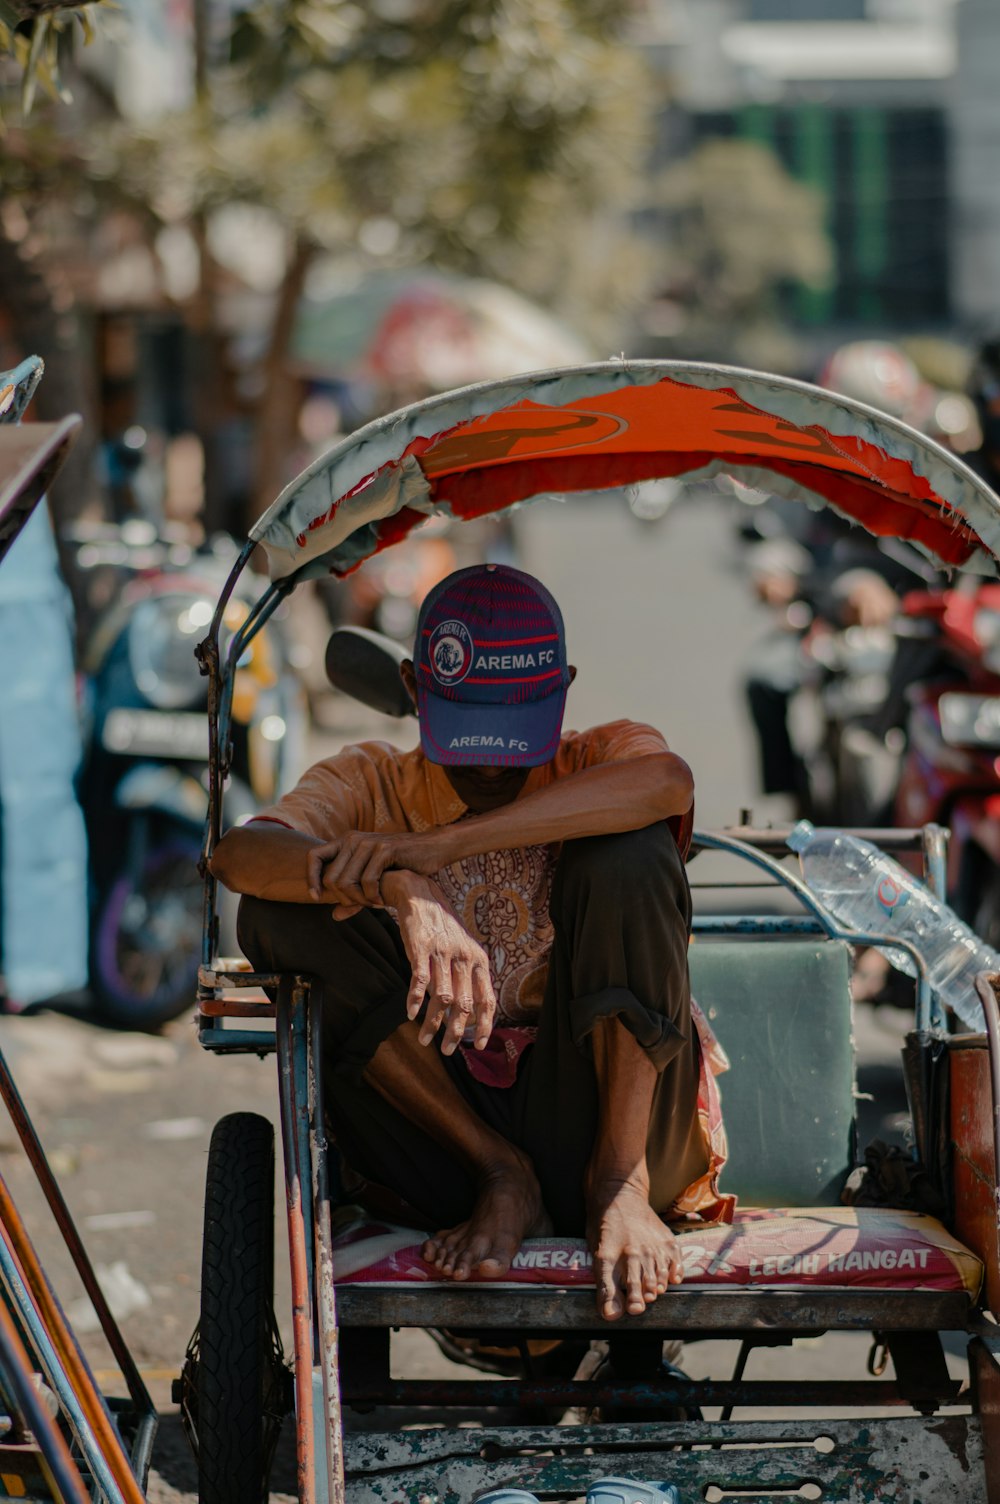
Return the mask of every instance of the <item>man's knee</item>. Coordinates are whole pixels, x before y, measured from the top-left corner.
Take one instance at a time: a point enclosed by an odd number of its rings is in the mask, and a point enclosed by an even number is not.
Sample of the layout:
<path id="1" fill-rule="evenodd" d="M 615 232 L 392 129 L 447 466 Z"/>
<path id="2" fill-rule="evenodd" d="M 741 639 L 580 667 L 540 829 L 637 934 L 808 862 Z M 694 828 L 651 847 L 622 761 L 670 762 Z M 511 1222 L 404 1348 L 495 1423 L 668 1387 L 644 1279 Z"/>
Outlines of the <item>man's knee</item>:
<path id="1" fill-rule="evenodd" d="M 668 822 L 661 821 L 641 829 L 567 841 L 560 855 L 553 898 L 559 903 L 598 899 L 613 909 L 625 905 L 672 898 L 684 909 L 687 905 L 687 885 L 683 862 Z"/>
<path id="2" fill-rule="evenodd" d="M 275 969 L 274 951 L 276 938 L 280 933 L 280 911 L 284 905 L 243 894 L 239 904 L 237 924 L 237 937 L 240 948 L 253 965 L 259 969 Z"/>
<path id="3" fill-rule="evenodd" d="M 357 956 L 362 962 L 365 958 L 397 960 L 401 947 L 392 921 L 381 911 L 365 910 L 345 921 L 335 921 L 328 906 L 271 901 L 247 895 L 241 899 L 237 924 L 237 935 L 241 949 L 254 966 L 262 970 L 295 970 L 335 976 Z"/>

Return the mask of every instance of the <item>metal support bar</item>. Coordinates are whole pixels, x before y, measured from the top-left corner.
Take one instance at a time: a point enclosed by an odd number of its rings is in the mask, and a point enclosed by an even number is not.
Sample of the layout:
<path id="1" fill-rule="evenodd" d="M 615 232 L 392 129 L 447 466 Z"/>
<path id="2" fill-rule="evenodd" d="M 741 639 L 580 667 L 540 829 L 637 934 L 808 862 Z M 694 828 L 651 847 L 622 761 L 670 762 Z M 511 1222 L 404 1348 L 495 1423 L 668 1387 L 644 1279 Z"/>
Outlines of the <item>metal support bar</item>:
<path id="1" fill-rule="evenodd" d="M 344 1504 L 345 1492 L 340 1383 L 328 1149 L 325 1133 L 321 1077 L 322 1045 L 322 1023 L 321 994 L 314 985 L 309 987 L 306 1000 L 308 1019 L 307 1053 L 315 1247 L 316 1293 L 319 1357 L 323 1399 L 326 1479 L 330 1504 Z"/>
<path id="2" fill-rule="evenodd" d="M 950 831 L 946 828 L 931 822 L 923 828 L 923 843 L 924 877 L 929 890 L 941 901 L 947 902 L 947 856 Z"/>
<path id="3" fill-rule="evenodd" d="M 760 1381 L 682 1381 L 671 1376 L 638 1383 L 610 1383 L 564 1380 L 390 1380 L 387 1384 L 364 1389 L 344 1386 L 344 1403 L 418 1407 L 505 1407 L 600 1408 L 626 1406 L 652 1410 L 695 1405 L 799 1407 L 820 1406 L 869 1408 L 886 1405 L 909 1405 L 911 1401 L 896 1382 L 872 1380 Z M 950 1378 L 935 1397 L 938 1405 L 953 1404 L 963 1384 Z"/>
<path id="4" fill-rule="evenodd" d="M 276 1034 L 270 1030 L 231 1030 L 214 1023 L 203 1026 L 199 1029 L 199 1042 L 205 1049 L 218 1054 L 236 1053 L 265 1055 L 274 1053 L 276 1049 Z"/>
<path id="5" fill-rule="evenodd" d="M 282 976 L 277 997 L 278 1022 L 277 1039 L 281 1123 L 285 1179 L 291 1277 L 298 1492 L 299 1504 L 317 1504 L 312 1372 L 315 1346 L 314 1336 L 312 1246 L 312 1210 L 310 1196 L 308 1098 L 304 1090 L 306 1070 L 305 985 L 300 977 Z"/>
<path id="6" fill-rule="evenodd" d="M 898 1390 L 909 1404 L 922 1413 L 931 1415 L 938 1407 L 938 1396 L 948 1384 L 950 1377 L 939 1332 L 888 1332 L 881 1335 L 892 1358 Z"/>
<path id="7" fill-rule="evenodd" d="M 819 919 L 805 916 L 772 914 L 756 915 L 713 915 L 695 915 L 692 927 L 694 934 L 757 934 L 810 935 L 827 934 Z"/>

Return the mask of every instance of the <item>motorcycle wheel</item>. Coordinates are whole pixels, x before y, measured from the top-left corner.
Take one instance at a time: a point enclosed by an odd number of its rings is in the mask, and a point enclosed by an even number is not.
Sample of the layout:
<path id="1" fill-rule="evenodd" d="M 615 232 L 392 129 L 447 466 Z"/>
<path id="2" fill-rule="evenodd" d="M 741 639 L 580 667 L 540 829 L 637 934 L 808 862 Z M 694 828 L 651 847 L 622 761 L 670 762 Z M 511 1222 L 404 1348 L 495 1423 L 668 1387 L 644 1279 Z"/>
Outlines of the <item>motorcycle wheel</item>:
<path id="1" fill-rule="evenodd" d="M 95 920 L 92 937 L 91 982 L 100 1018 L 118 1028 L 154 1030 L 189 1008 L 194 1003 L 201 946 L 203 887 L 197 870 L 200 848 L 194 837 L 174 834 L 163 843 L 150 849 L 137 882 L 130 874 L 122 874 L 108 889 Z"/>

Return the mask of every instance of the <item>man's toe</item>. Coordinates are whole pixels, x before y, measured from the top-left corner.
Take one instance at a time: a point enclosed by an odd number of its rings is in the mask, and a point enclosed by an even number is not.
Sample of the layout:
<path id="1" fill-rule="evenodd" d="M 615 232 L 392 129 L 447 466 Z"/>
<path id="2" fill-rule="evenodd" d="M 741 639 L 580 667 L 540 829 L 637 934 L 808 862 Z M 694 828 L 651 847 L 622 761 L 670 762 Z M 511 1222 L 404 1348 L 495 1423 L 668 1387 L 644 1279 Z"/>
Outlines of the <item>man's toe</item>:
<path id="1" fill-rule="evenodd" d="M 509 1270 L 518 1245 L 513 1243 L 509 1240 L 496 1240 L 485 1250 L 479 1260 L 478 1266 L 481 1273 L 488 1277 L 495 1278 L 506 1274 Z"/>

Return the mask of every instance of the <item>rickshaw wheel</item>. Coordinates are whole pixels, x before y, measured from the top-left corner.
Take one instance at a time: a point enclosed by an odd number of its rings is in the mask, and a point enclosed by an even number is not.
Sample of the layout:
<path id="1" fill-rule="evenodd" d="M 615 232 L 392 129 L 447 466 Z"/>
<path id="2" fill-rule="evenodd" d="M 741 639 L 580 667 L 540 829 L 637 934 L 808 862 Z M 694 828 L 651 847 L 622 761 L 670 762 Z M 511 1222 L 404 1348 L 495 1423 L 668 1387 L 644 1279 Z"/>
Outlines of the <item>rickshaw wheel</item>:
<path id="1" fill-rule="evenodd" d="M 196 1388 L 199 1504 L 259 1504 L 267 1499 L 270 1470 L 282 1420 L 287 1410 L 288 1375 L 273 1313 L 274 1259 L 274 1131 L 270 1122 L 257 1114 L 235 1112 L 219 1120 L 212 1134 L 207 1173 Z"/>

